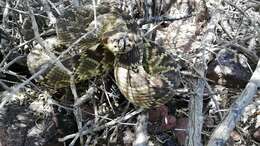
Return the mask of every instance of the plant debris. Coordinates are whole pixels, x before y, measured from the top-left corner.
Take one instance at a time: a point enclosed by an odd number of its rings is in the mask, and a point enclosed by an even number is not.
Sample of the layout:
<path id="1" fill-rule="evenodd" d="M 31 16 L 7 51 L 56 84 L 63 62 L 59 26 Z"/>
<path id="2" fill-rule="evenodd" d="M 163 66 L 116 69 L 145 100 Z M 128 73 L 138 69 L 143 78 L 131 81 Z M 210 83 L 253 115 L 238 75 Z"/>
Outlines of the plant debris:
<path id="1" fill-rule="evenodd" d="M 259 60 L 260 50 L 259 34 L 260 26 L 260 2 L 256 0 L 162 0 L 137 0 L 133 1 L 123 0 L 63 0 L 6 0 L 0 2 L 0 146 L 42 146 L 61 145 L 72 146 L 95 145 L 119 145 L 134 146 L 154 145 L 158 146 L 205 145 L 211 146 L 218 145 L 260 145 L 260 101 L 258 89 L 260 85 L 260 64 Z M 176 62 L 176 69 L 180 76 L 180 88 L 174 90 L 174 94 L 167 104 L 156 107 L 144 109 L 129 102 L 120 91 L 114 77 L 113 68 L 115 56 L 101 45 L 109 41 L 108 36 L 125 29 L 122 22 L 109 20 L 109 25 L 103 25 L 105 18 L 97 17 L 111 12 L 125 19 L 128 27 L 134 30 L 144 39 L 165 49 L 167 54 Z M 40 58 L 34 58 L 39 52 L 35 51 L 36 47 L 43 51 L 45 56 Z M 74 72 L 78 69 L 90 76 L 79 76 Z M 51 70 L 53 76 L 48 81 L 44 80 Z M 61 68 L 62 72 L 54 72 L 55 68 Z M 88 59 L 84 59 L 83 53 L 88 54 Z M 119 27 L 113 28 L 115 23 Z"/>

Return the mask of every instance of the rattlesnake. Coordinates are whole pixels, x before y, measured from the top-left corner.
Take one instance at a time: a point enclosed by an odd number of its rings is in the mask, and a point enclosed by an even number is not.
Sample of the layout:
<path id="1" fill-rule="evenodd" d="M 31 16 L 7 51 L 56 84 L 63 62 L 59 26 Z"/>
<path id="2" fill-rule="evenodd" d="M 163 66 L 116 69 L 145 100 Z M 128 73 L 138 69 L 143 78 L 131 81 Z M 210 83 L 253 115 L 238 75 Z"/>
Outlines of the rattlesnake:
<path id="1" fill-rule="evenodd" d="M 114 74 L 117 85 L 120 90 L 125 97 L 132 103 L 139 106 L 146 108 L 155 107 L 165 103 L 171 99 L 174 94 L 174 89 L 180 87 L 180 76 L 177 64 L 170 54 L 163 48 L 149 41 L 143 39 L 138 35 L 134 33 L 124 33 L 120 32 L 108 38 L 106 45 L 110 51 L 114 53 L 116 57 L 115 61 L 114 70 Z"/>
<path id="2" fill-rule="evenodd" d="M 114 57 L 112 53 L 106 49 L 104 47 L 100 42 L 103 35 L 110 32 L 111 30 L 116 31 L 122 31 L 127 28 L 126 23 L 120 15 L 119 16 L 120 11 L 104 5 L 100 5 L 96 10 L 100 10 L 97 17 L 97 21 L 92 21 L 94 16 L 93 11 L 91 7 L 87 7 L 81 8 L 82 7 L 71 8 L 66 11 L 58 20 L 56 28 L 57 36 L 52 37 L 45 40 L 45 44 L 49 46 L 45 48 L 52 48 L 48 51 L 54 52 L 56 56 L 58 56 L 75 42 L 78 41 L 71 51 L 70 51 L 62 57 L 61 57 L 60 61 L 63 65 L 74 73 L 76 83 L 77 82 L 89 79 L 95 76 L 101 75 L 112 68 L 113 64 Z M 48 65 L 50 66 L 44 74 L 42 75 L 41 82 L 48 85 L 49 88 L 57 89 L 60 88 L 65 87 L 70 85 L 70 77 L 68 73 L 63 69 L 56 64 L 54 65 Z M 44 48 L 42 46 L 38 45 L 32 49 L 27 58 L 28 67 L 31 73 L 35 73 L 42 66 L 46 64 L 51 64 L 52 59 Z M 79 41 L 78 40 L 83 34 L 88 34 Z"/>
<path id="3" fill-rule="evenodd" d="M 54 37 L 55 43 L 51 44 L 53 49 L 52 52 L 56 52 L 57 56 L 66 49 L 83 35 L 89 34 L 79 41 L 72 51 L 65 55 L 61 60 L 65 67 L 73 71 L 76 81 L 86 80 L 102 74 L 110 69 L 114 69 L 114 74 L 117 85 L 124 96 L 133 104 L 146 108 L 160 105 L 166 102 L 172 97 L 173 89 L 180 85 L 180 81 L 176 63 L 169 54 L 167 54 L 165 49 L 151 42 L 147 41 L 138 34 L 135 28 L 135 23 L 129 24 L 124 13 L 116 9 L 104 7 L 103 11 L 97 15 L 97 21 L 88 22 L 93 16 L 92 9 L 84 8 L 82 9 L 74 8 L 67 12 L 58 20 L 57 27 L 57 37 Z M 69 86 L 70 82 L 70 76 L 56 64 L 48 69 L 42 76 L 42 82 L 55 89 L 63 87 Z M 28 56 L 27 62 L 30 72 L 35 73 L 42 65 L 50 63 L 51 58 L 47 58 L 43 48 L 39 47 L 35 47 Z"/>

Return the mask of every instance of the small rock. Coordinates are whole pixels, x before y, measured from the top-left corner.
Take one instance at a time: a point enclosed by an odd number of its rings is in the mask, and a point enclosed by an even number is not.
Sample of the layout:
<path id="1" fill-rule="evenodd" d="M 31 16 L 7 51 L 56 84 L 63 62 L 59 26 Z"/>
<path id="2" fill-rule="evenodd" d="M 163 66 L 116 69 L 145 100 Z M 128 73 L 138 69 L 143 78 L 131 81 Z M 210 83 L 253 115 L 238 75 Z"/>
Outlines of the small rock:
<path id="1" fill-rule="evenodd" d="M 226 49 L 221 49 L 217 54 L 215 59 L 211 61 L 208 65 L 207 74 L 207 78 L 214 81 L 218 84 L 223 85 L 229 87 L 243 87 L 247 83 L 251 76 L 251 74 L 247 64 L 247 59 L 244 55 L 236 53 L 233 51 Z"/>

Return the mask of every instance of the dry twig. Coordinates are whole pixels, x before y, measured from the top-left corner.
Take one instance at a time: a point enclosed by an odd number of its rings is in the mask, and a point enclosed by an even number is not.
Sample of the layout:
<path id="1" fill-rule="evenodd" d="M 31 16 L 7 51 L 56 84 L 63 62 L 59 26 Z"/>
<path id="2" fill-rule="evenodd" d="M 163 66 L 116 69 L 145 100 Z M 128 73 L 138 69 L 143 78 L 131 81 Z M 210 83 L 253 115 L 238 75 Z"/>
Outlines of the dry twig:
<path id="1" fill-rule="evenodd" d="M 201 79 L 198 79 L 196 87 L 194 91 L 194 93 L 196 93 L 190 100 L 190 106 L 189 125 L 188 124 L 189 129 L 188 140 L 187 145 L 190 146 L 202 146 L 201 139 L 201 134 L 203 123 L 203 117 L 202 113 L 203 105 L 203 99 L 205 84 L 205 80 Z M 204 70 L 203 63 L 201 69 L 199 69 L 202 76 L 204 76 L 205 68 Z"/>

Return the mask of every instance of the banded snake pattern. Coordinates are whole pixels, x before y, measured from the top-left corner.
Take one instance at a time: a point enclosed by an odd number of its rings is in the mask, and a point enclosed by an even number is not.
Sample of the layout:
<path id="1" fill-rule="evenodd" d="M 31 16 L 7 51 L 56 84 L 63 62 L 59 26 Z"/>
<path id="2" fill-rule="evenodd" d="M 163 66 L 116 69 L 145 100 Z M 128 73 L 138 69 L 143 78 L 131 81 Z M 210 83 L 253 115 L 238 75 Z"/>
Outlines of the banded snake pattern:
<path id="1" fill-rule="evenodd" d="M 113 69 L 116 83 L 122 94 L 133 104 L 145 108 L 155 107 L 165 103 L 171 99 L 173 95 L 173 89 L 177 88 L 180 84 L 180 76 L 177 68 L 177 64 L 171 56 L 167 53 L 166 49 L 152 42 L 147 40 L 139 34 L 137 29 L 135 29 L 135 23 L 129 23 L 126 14 L 119 10 L 112 7 L 102 5 L 97 8 L 97 21 L 93 21 L 94 14 L 92 8 L 85 7 L 83 8 L 72 8 L 64 12 L 63 16 L 58 19 L 56 30 L 57 36 L 45 40 L 56 56 L 66 49 L 83 35 L 86 34 L 69 53 L 63 56 L 60 61 L 63 65 L 73 71 L 76 82 L 87 80 L 93 77 L 101 75 L 107 71 Z M 65 87 L 70 85 L 70 76 L 56 64 L 47 69 L 40 79 L 43 83 L 54 89 Z M 29 54 L 27 58 L 28 67 L 31 73 L 35 73 L 42 65 L 50 63 L 51 58 L 47 55 L 41 46 L 36 46 Z"/>

